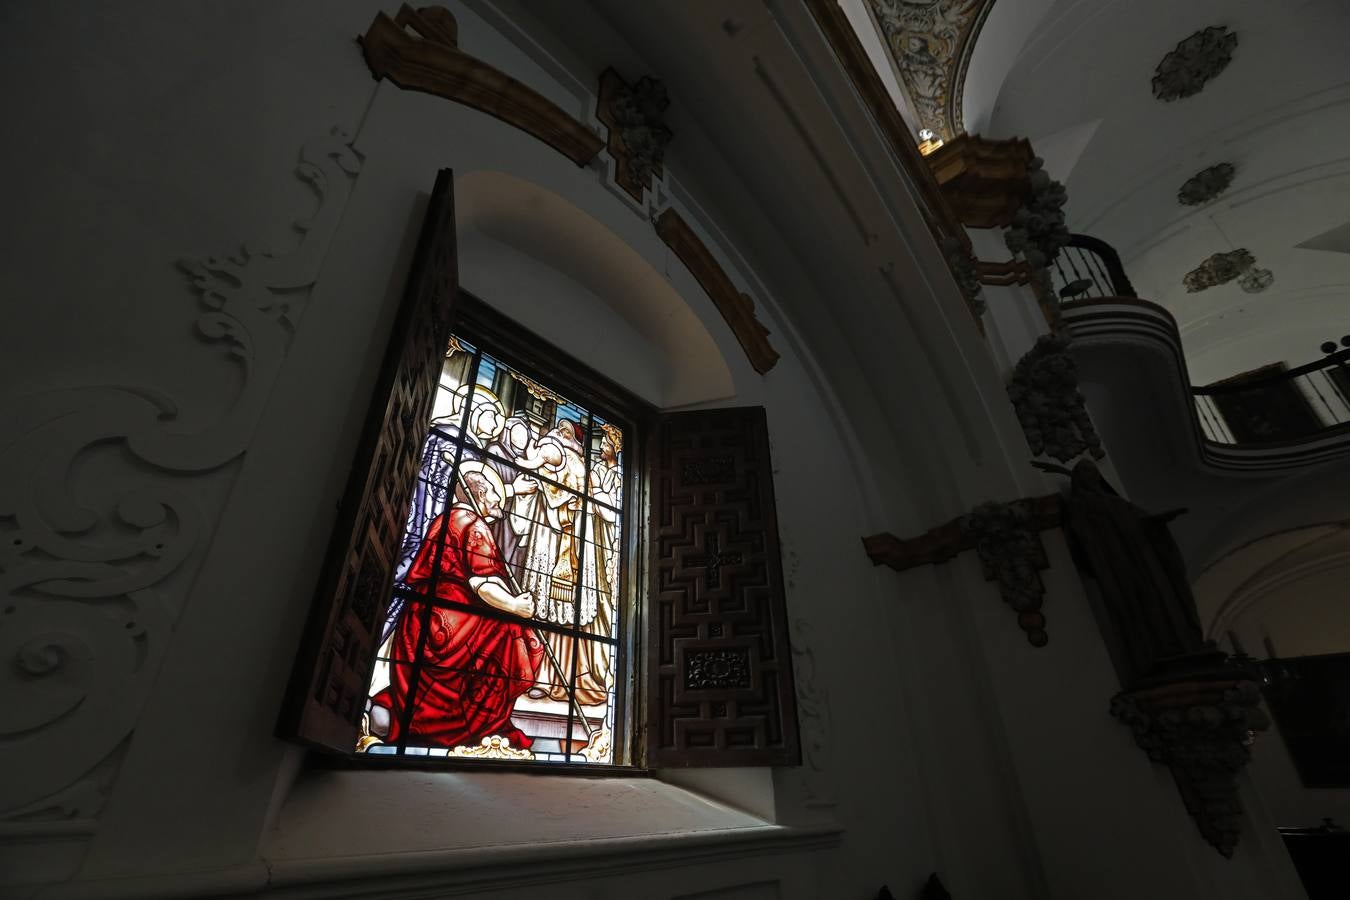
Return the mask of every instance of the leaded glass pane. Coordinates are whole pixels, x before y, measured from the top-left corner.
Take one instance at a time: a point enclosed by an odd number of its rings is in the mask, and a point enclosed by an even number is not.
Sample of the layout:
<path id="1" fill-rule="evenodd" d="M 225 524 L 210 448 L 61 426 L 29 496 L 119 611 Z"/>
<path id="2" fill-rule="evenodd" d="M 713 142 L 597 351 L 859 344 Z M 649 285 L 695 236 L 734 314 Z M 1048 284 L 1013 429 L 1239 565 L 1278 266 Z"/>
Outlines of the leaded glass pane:
<path id="1" fill-rule="evenodd" d="M 357 750 L 373 754 L 596 764 L 613 763 L 622 589 L 623 430 L 461 338 L 451 338 L 406 524 L 390 607 L 368 693 L 367 713 Z"/>

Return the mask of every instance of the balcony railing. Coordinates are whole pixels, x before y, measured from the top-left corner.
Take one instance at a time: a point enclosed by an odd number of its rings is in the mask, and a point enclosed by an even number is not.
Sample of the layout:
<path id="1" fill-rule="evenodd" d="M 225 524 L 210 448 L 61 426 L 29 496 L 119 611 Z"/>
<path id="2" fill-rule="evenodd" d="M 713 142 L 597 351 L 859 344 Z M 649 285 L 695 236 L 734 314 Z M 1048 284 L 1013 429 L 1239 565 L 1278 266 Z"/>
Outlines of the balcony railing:
<path id="1" fill-rule="evenodd" d="M 1050 267 L 1052 280 L 1056 294 L 1063 301 L 1111 297 L 1137 297 L 1136 293 L 1125 272 L 1118 253 L 1103 240 L 1086 235 L 1074 234 Z"/>
<path id="2" fill-rule="evenodd" d="M 1268 367 L 1255 373 L 1207 386 L 1192 388 L 1198 416 L 1205 437 L 1211 442 L 1230 445 L 1297 441 L 1350 422 L 1350 347 L 1330 354 L 1320 360 L 1292 369 Z"/>

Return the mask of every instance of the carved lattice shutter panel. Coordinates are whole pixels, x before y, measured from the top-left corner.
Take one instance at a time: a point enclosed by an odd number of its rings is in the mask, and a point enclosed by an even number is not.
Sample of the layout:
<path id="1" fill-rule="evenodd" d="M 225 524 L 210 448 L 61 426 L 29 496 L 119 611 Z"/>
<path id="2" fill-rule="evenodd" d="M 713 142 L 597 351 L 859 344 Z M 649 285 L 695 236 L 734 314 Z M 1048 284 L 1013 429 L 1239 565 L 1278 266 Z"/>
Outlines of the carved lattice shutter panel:
<path id="1" fill-rule="evenodd" d="M 647 762 L 654 766 L 731 766 L 796 765 L 800 761 L 793 681 L 765 414 L 762 408 L 737 408 L 673 414 L 661 417 L 652 452 L 650 551 L 651 594 L 649 636 Z"/>
<path id="2" fill-rule="evenodd" d="M 329 551 L 308 626 L 307 638 L 292 676 L 290 697 L 281 722 L 281 733 L 330 749 L 352 753 L 363 714 L 368 681 L 389 596 L 392 577 L 437 384 L 449 338 L 452 308 L 458 291 L 452 172 L 446 169 L 438 173 L 419 238 L 404 295 L 393 328 Z"/>

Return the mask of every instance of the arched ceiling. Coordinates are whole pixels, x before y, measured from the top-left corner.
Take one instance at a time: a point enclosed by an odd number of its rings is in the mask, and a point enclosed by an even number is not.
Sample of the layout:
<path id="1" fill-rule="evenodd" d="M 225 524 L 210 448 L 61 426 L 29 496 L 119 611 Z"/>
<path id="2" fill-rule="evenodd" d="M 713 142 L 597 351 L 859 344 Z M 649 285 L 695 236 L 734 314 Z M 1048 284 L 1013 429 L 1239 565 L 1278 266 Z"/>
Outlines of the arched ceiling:
<path id="1" fill-rule="evenodd" d="M 1227 645 L 1229 636 L 1235 636 L 1244 650 L 1255 656 L 1268 655 L 1263 645 L 1268 638 L 1279 656 L 1314 655 L 1350 651 L 1350 607 L 1345 602 L 1345 586 L 1350 578 L 1350 523 L 1334 522 L 1273 534 L 1238 548 L 1203 571 L 1194 581 L 1194 594 L 1205 635 Z"/>
<path id="2" fill-rule="evenodd" d="M 890 56 L 890 63 L 906 96 L 917 129 L 931 130 L 938 137 L 947 140 L 964 131 L 962 87 L 981 28 L 995 0 L 865 0 Z"/>
<path id="3" fill-rule="evenodd" d="M 966 124 L 990 137 L 1027 136 L 1051 173 L 1067 185 L 1069 229 L 1105 239 L 1118 249 L 1139 295 L 1169 308 L 1180 325 L 1193 382 L 1206 383 L 1279 360 L 1296 366 L 1319 357 L 1318 344 L 1350 332 L 1350 66 L 1350 2 L 1332 0 L 997 0 L 975 47 L 966 91 Z M 1238 38 L 1230 63 L 1193 95 L 1166 102 L 1155 98 L 1151 80 L 1165 55 L 1193 33 L 1216 24 L 1228 27 Z M 1212 254 L 1246 248 L 1275 279 L 1262 293 L 1246 293 L 1236 281 L 1192 293 L 1182 283 L 1183 276 Z M 1176 194 L 1184 182 L 1208 166 L 1227 162 L 1235 168 L 1231 185 L 1214 199 L 1197 206 L 1182 206 Z"/>

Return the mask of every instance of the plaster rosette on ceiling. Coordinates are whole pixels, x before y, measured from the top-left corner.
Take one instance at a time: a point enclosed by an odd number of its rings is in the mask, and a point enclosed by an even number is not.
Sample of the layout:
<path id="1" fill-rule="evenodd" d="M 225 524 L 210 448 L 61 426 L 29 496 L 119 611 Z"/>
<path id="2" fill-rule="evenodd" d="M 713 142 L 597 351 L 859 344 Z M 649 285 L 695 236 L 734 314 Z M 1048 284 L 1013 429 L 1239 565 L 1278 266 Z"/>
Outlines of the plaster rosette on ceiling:
<path id="1" fill-rule="evenodd" d="M 1247 293 L 1261 293 L 1274 283 L 1274 275 L 1271 269 L 1252 266 L 1237 279 L 1240 288 Z"/>
<path id="2" fill-rule="evenodd" d="M 1232 251 L 1213 254 L 1182 278 L 1188 293 L 1195 293 L 1236 280 L 1255 265 L 1255 258 L 1248 250 L 1240 248 Z"/>
<path id="3" fill-rule="evenodd" d="M 1225 26 L 1212 26 L 1196 32 L 1182 41 L 1162 59 L 1156 68 L 1152 83 L 1153 94 L 1159 100 L 1169 102 L 1188 97 L 1200 92 L 1207 83 L 1223 71 L 1230 64 L 1239 36 Z"/>
<path id="4" fill-rule="evenodd" d="M 1199 206 L 1214 200 L 1230 187 L 1235 175 L 1235 168 L 1233 164 L 1224 162 L 1210 166 L 1191 177 L 1178 189 L 1177 200 L 1182 206 Z"/>
<path id="5" fill-rule="evenodd" d="M 995 0 L 867 0 L 884 36 L 884 42 L 895 63 L 904 89 L 918 118 L 917 128 L 931 131 L 944 142 L 963 133 L 962 93 L 966 74 L 977 36 Z"/>

